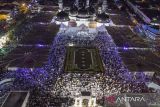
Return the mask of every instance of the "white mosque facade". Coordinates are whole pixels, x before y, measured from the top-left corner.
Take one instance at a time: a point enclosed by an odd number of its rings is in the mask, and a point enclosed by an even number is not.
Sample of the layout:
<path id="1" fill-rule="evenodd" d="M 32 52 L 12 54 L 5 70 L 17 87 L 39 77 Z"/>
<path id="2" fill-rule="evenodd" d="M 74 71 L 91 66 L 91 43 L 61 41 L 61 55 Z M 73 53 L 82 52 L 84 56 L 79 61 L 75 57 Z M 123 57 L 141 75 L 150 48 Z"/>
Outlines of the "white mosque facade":
<path id="1" fill-rule="evenodd" d="M 67 26 L 71 27 L 75 27 L 79 26 L 83 24 L 88 27 L 90 28 L 94 28 L 98 27 L 102 25 L 107 25 L 107 27 L 110 23 L 110 20 L 108 15 L 105 12 L 105 11 L 107 8 L 107 1 L 104 0 L 102 4 L 102 5 L 99 6 L 99 10 L 97 12 L 96 10 L 98 9 L 93 8 L 90 4 L 90 0 L 86 0 L 86 3 L 82 4 L 80 4 L 79 0 L 75 0 L 75 3 L 70 7 L 70 11 L 68 12 L 65 11 L 63 7 L 63 0 L 59 0 L 59 10 L 57 14 L 53 19 L 52 22 L 56 22 L 56 24 L 62 24 L 62 23 Z"/>

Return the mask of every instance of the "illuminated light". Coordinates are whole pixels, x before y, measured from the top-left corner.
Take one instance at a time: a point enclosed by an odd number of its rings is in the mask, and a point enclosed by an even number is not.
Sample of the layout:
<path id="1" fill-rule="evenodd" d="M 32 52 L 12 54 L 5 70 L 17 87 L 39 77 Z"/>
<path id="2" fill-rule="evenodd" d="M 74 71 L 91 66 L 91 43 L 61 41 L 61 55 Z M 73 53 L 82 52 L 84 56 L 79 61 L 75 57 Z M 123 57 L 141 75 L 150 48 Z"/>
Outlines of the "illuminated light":
<path id="1" fill-rule="evenodd" d="M 0 38 L 0 48 L 2 48 L 7 42 L 8 41 L 9 41 L 8 35 L 6 35 Z"/>
<path id="2" fill-rule="evenodd" d="M 45 45 L 39 44 L 35 45 L 38 47 L 43 47 Z"/>
<path id="3" fill-rule="evenodd" d="M 82 104 L 82 99 L 80 99 L 79 103 L 80 103 L 79 107 L 83 107 Z"/>
<path id="4" fill-rule="evenodd" d="M 134 18 L 133 23 L 137 24 L 138 23 L 136 19 L 135 20 Z"/>
<path id="5" fill-rule="evenodd" d="M 103 26 L 105 24 L 97 22 L 97 27 Z"/>
<path id="6" fill-rule="evenodd" d="M 81 103 L 80 105 L 80 100 L 82 99 L 78 98 L 75 98 L 75 102 L 74 106 L 76 107 L 80 107 Z"/>
<path id="7" fill-rule="evenodd" d="M 0 20 L 7 20 L 11 17 L 10 16 L 9 14 L 0 14 Z"/>
<path id="8" fill-rule="evenodd" d="M 153 18 L 153 21 L 157 21 L 157 18 Z"/>
<path id="9" fill-rule="evenodd" d="M 89 107 L 96 107 L 96 98 L 91 98 L 89 101 Z"/>
<path id="10" fill-rule="evenodd" d="M 27 4 L 23 3 L 22 6 L 25 6 Z"/>
<path id="11" fill-rule="evenodd" d="M 32 5 L 30 4 L 28 5 L 29 9 Z"/>
<path id="12" fill-rule="evenodd" d="M 128 50 L 128 48 L 126 47 L 122 48 L 125 50 Z"/>
<path id="13" fill-rule="evenodd" d="M 24 3 L 22 3 L 19 8 L 22 13 L 27 13 L 28 9 L 28 6 Z"/>
<path id="14" fill-rule="evenodd" d="M 88 26 L 88 24 L 91 22 L 84 20 L 80 20 L 82 21 L 75 21 L 77 22 L 77 26 L 79 26 L 83 24 L 83 25 Z"/>
<path id="15" fill-rule="evenodd" d="M 71 47 L 75 45 L 73 43 L 69 43 L 69 44 L 67 45 Z"/>

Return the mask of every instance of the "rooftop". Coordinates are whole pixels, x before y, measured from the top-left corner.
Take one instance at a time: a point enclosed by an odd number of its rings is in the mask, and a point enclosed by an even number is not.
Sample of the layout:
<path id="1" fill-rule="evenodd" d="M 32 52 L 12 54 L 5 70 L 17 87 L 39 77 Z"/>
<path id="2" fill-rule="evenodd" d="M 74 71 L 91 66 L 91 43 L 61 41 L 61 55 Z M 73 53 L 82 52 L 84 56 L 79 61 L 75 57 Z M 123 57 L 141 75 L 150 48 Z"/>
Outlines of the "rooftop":
<path id="1" fill-rule="evenodd" d="M 108 32 L 112 37 L 114 41 L 118 48 L 119 47 L 123 47 L 121 48 L 126 47 L 135 47 L 142 48 L 146 48 L 148 47 L 148 43 L 142 39 L 142 38 L 137 35 L 133 33 L 129 27 L 106 27 L 106 28 Z"/>
<path id="2" fill-rule="evenodd" d="M 155 52 L 153 52 L 149 50 L 125 50 L 121 49 L 123 50 L 119 50 L 119 53 L 123 61 L 127 67 L 131 72 L 136 72 L 134 71 L 139 72 L 159 72 L 160 70 L 160 65 L 159 67 L 160 63 L 159 61 L 160 59 L 160 55 L 159 55 Z"/>
<path id="3" fill-rule="evenodd" d="M 41 67 L 40 68 L 47 63 L 48 60 L 49 48 L 39 47 L 41 46 L 37 47 L 26 47 L 22 46 L 24 47 L 18 47 L 16 48 L 7 55 L 8 56 L 3 59 L 0 60 L 4 60 L 0 63 L 0 66 L 4 66 L 8 68 L 28 68 L 39 67 L 37 68 Z"/>
<path id="4" fill-rule="evenodd" d="M 22 107 L 23 103 L 24 103 L 27 96 L 28 92 L 11 92 L 2 106 L 3 107 Z"/>

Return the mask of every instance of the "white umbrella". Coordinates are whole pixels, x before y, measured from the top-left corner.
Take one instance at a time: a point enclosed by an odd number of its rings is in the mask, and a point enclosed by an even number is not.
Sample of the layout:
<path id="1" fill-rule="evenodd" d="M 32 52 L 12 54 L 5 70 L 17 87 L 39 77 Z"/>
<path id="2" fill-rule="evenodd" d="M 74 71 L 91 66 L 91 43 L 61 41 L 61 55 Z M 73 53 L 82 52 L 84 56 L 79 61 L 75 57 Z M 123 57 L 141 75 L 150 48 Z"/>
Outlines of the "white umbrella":
<path id="1" fill-rule="evenodd" d="M 62 23 L 61 22 L 60 29 L 61 30 L 66 30 L 68 27 Z"/>
<path id="2" fill-rule="evenodd" d="M 105 25 L 102 25 L 96 28 L 98 29 L 96 30 L 106 32 L 106 30 Z"/>
<path id="3" fill-rule="evenodd" d="M 156 90 L 160 90 L 160 86 L 152 82 L 147 84 L 146 85 L 150 88 L 152 88 Z"/>

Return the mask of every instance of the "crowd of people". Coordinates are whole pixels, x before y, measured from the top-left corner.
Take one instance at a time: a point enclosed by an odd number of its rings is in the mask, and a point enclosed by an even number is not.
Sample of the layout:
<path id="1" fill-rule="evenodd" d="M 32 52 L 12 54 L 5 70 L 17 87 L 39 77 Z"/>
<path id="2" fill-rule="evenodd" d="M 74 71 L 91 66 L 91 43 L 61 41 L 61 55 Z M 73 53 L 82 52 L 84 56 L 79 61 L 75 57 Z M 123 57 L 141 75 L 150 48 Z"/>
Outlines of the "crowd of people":
<path id="1" fill-rule="evenodd" d="M 56 43 L 59 51 L 55 51 L 57 52 L 61 52 L 55 55 L 61 56 L 60 60 L 58 61 L 62 62 L 64 61 L 64 57 L 66 50 L 64 47 L 71 43 L 77 46 L 85 46 L 85 47 L 89 46 L 93 46 L 97 48 L 98 48 L 104 64 L 105 66 L 105 75 L 102 75 L 89 76 L 85 77 L 87 75 L 83 75 L 79 76 L 81 74 L 72 74 L 64 75 L 58 79 L 54 88 L 54 92 L 58 95 L 63 96 L 72 96 L 77 94 L 75 93 L 80 93 L 80 90 L 92 90 L 91 86 L 95 88 L 92 89 L 99 89 L 96 87 L 100 87 L 99 91 L 96 90 L 96 96 L 110 95 L 114 93 L 118 93 L 131 92 L 135 93 L 146 92 L 150 91 L 145 85 L 145 83 L 149 78 L 142 72 L 135 75 L 132 73 L 130 73 L 123 63 L 122 60 L 118 54 L 118 51 L 116 50 L 116 46 L 112 40 L 112 38 L 107 34 L 107 30 L 106 32 L 101 32 L 99 31 L 97 36 L 95 36 L 94 40 L 89 39 L 87 40 L 82 39 L 80 38 L 84 38 L 80 36 L 73 39 L 70 35 L 72 35 L 75 33 L 68 34 L 61 32 L 56 38 L 54 43 Z M 85 89 L 85 87 L 81 87 L 84 81 L 88 82 Z M 95 82 L 91 81 L 90 79 L 85 81 L 85 79 L 84 78 L 94 78 Z M 103 84 L 98 83 L 100 77 L 103 77 L 103 82 L 100 82 Z M 75 75 L 76 79 L 74 80 L 73 76 L 74 77 Z M 96 80 L 96 76 L 99 78 L 97 79 Z M 77 84 L 75 84 L 76 82 L 77 80 Z M 101 87 L 104 86 L 105 84 L 105 87 Z M 62 66 L 63 68 L 63 63 Z M 69 75 L 74 75 L 72 76 Z M 83 79 L 81 80 L 82 77 Z"/>
<path id="2" fill-rule="evenodd" d="M 76 96 L 80 95 L 82 91 L 89 91 L 94 96 L 100 99 L 105 96 L 116 94 L 125 93 L 141 93 L 152 92 L 146 87 L 145 82 L 150 80 L 144 73 L 140 73 L 136 75 L 130 73 L 123 63 L 123 62 L 119 55 L 115 45 L 111 37 L 107 32 L 108 31 L 98 31 L 94 39 L 82 39 L 83 37 L 77 35 L 75 39 L 72 32 L 66 34 L 65 32 L 59 32 L 54 39 L 50 52 L 48 60 L 48 64 L 43 67 L 45 68 L 39 69 L 20 69 L 16 71 L 12 76 L 10 72 L 10 78 L 12 77 L 16 78 L 14 85 L 14 90 L 29 90 L 33 92 L 41 91 L 38 94 L 43 94 L 46 92 L 50 92 L 51 96 L 45 99 L 49 102 L 51 97 L 69 97 L 73 98 Z M 88 47 L 92 46 L 97 48 L 102 59 L 104 65 L 105 71 L 103 75 L 98 73 L 93 75 L 89 74 L 69 73 L 65 73 L 63 67 L 64 69 L 64 64 L 66 53 L 66 48 L 69 44 L 76 45 L 74 46 Z M 32 94 L 31 101 L 30 103 L 31 107 L 37 104 L 34 100 L 38 100 L 39 102 L 43 100 L 43 98 L 36 99 L 38 97 L 32 97 L 36 94 Z"/>

